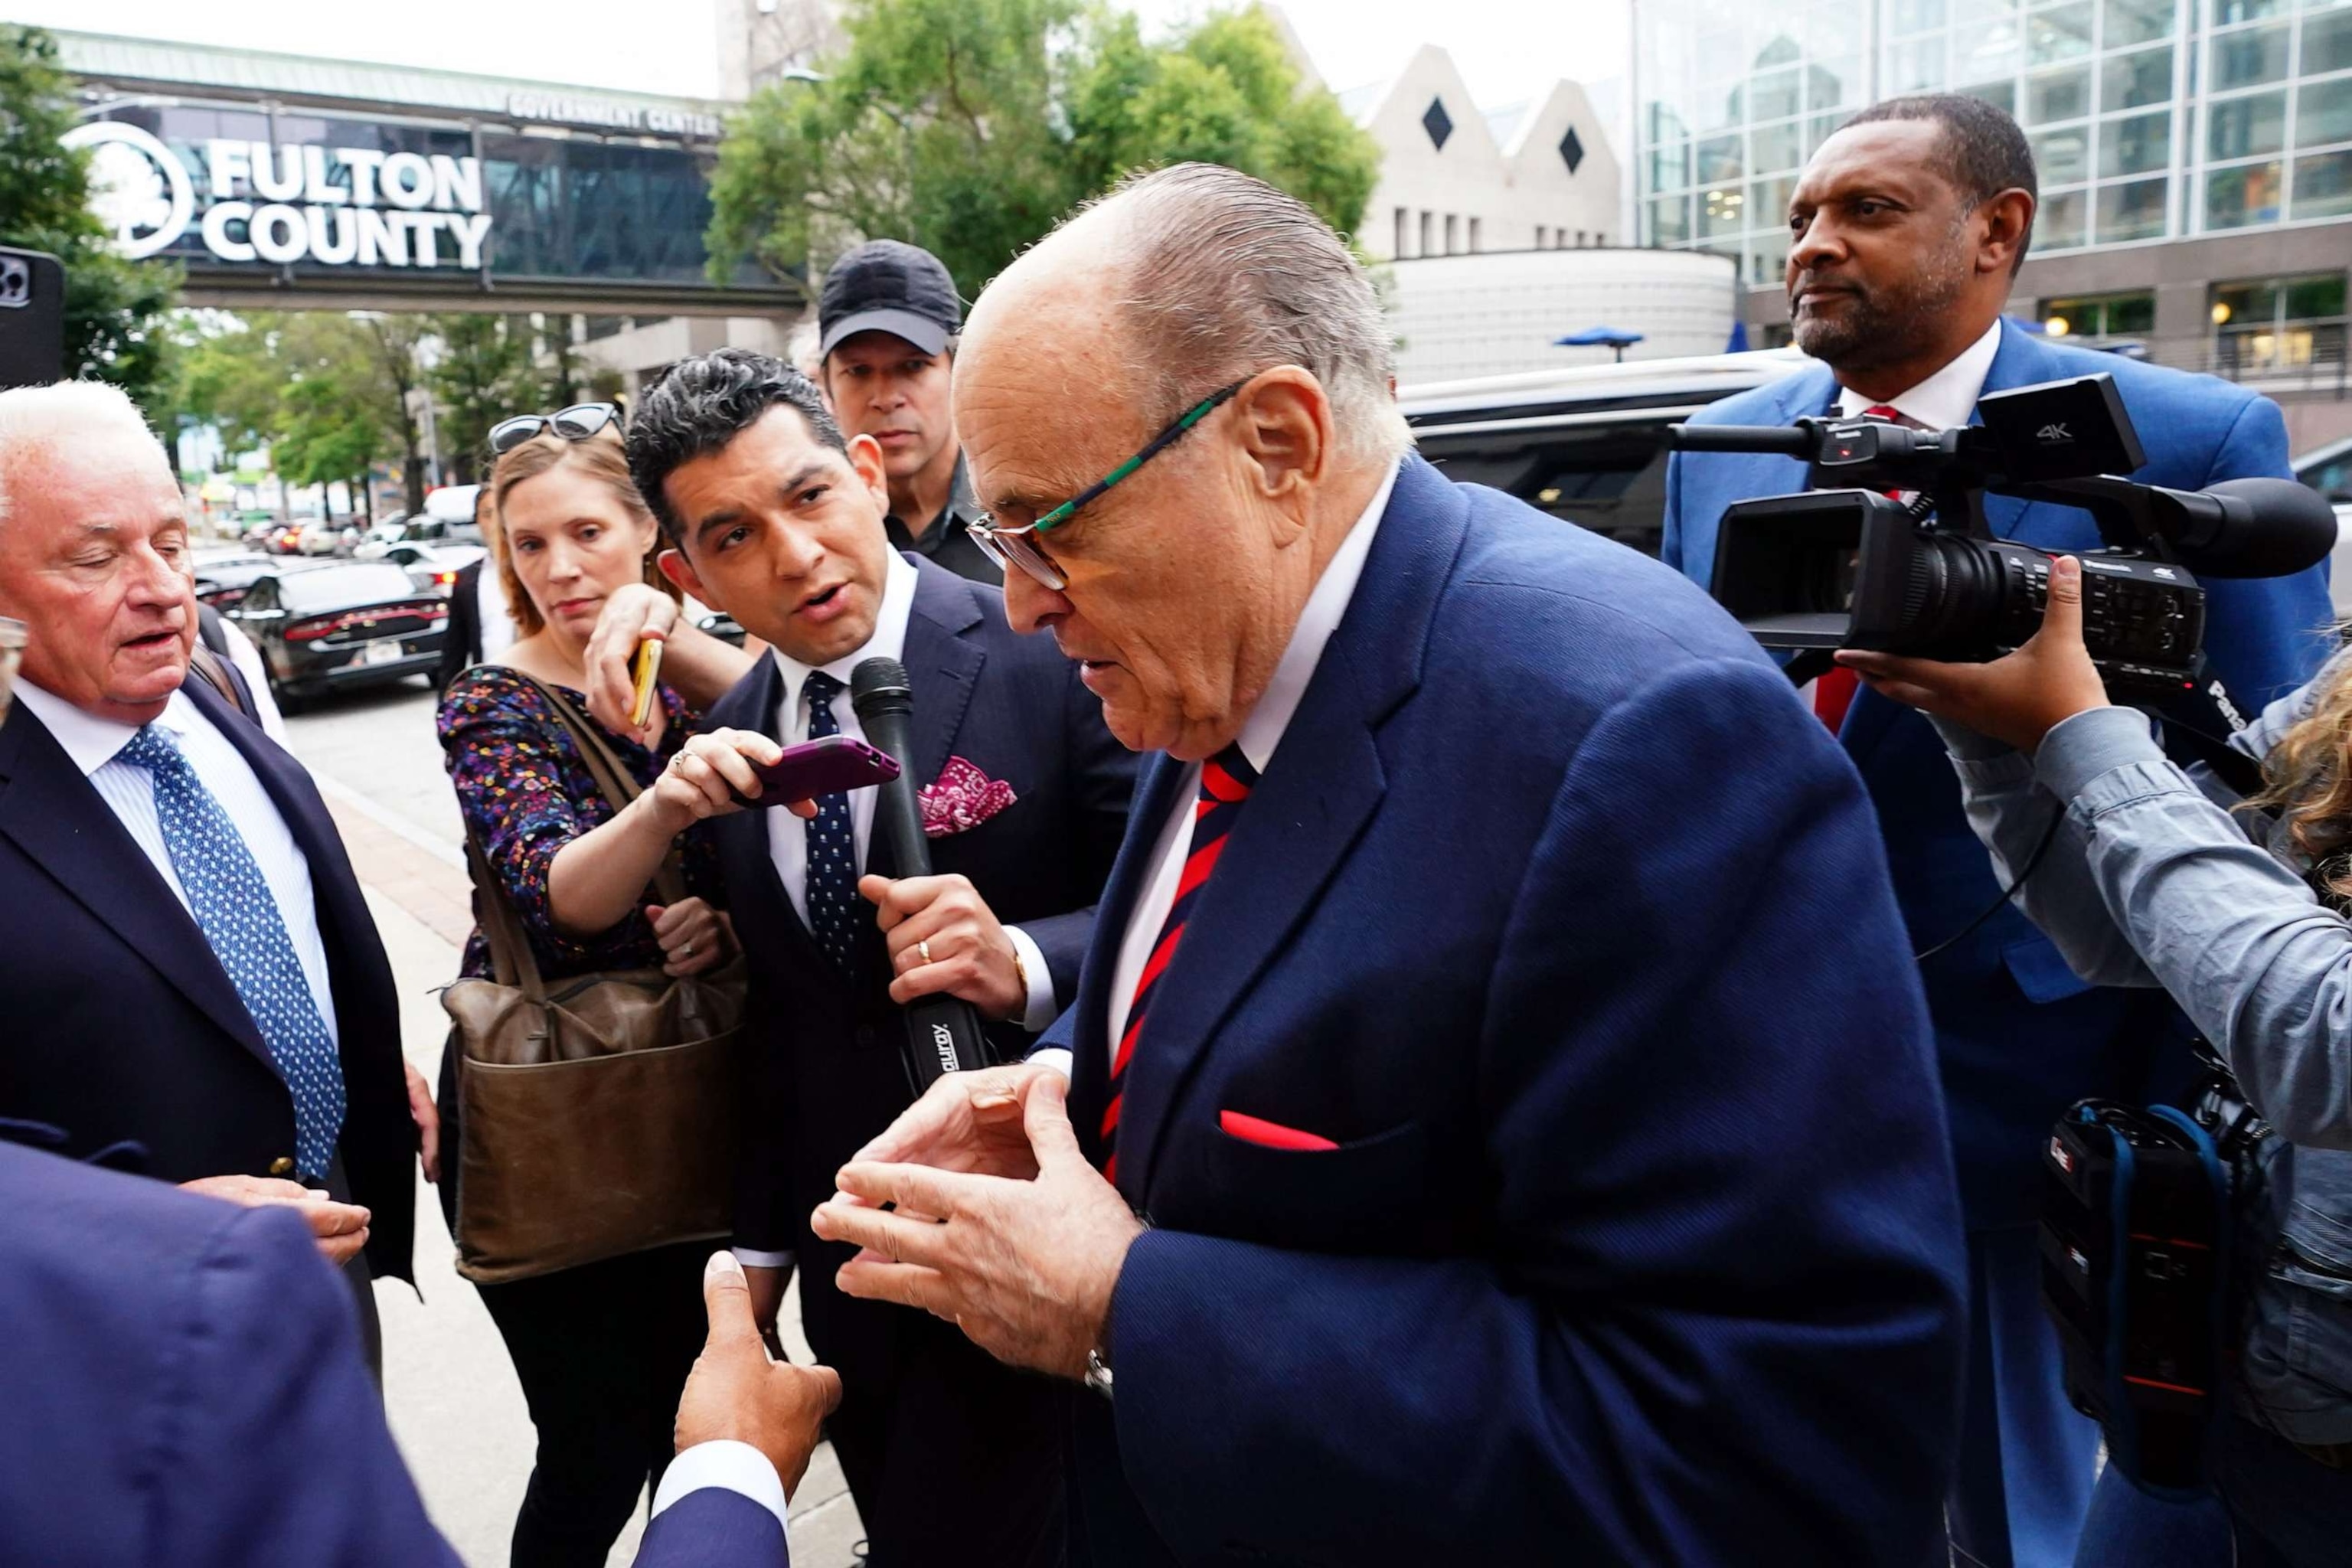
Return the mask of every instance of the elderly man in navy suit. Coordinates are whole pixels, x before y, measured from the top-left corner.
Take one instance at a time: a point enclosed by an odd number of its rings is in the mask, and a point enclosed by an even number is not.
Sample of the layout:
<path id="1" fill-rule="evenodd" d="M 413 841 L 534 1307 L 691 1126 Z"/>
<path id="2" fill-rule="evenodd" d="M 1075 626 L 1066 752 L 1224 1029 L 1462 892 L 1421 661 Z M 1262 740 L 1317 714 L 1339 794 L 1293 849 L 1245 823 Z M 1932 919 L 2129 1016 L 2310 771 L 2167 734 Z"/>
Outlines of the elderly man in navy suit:
<path id="1" fill-rule="evenodd" d="M 418 1130 L 433 1121 L 421 1079 L 404 1067 L 391 969 L 333 823 L 307 773 L 189 667 L 197 625 L 182 496 L 163 448 L 120 390 L 93 383 L 0 391 L 0 613 L 26 623 L 29 634 L 14 707 L 0 728 L 0 993 L 7 1005 L 7 1047 L 0 1052 L 0 1112 L 69 1130 L 73 1154 L 132 1143 L 146 1173 L 242 1202 L 295 1204 L 331 1258 L 349 1264 L 372 1330 L 368 1276 L 409 1278 Z"/>
<path id="2" fill-rule="evenodd" d="M 806 1220 L 841 1163 L 908 1105 L 904 1003 L 943 992 L 973 1004 L 1005 1055 L 1017 1058 L 1076 993 L 1097 899 L 1125 827 L 1134 765 L 1066 662 L 1007 627 L 1000 591 L 888 545 L 884 454 L 870 435 L 845 439 L 810 383 L 777 360 L 727 349 L 681 363 L 642 399 L 626 437 L 632 473 L 676 545 L 662 564 L 687 592 L 730 613 L 769 648 L 709 711 L 710 723 L 791 742 L 863 731 L 847 689 L 855 668 L 874 657 L 902 662 L 913 694 L 908 766 L 923 793 L 933 875 L 906 876 L 874 827 L 872 790 L 825 797 L 809 820 L 775 809 L 713 818 L 734 928 L 751 961 L 756 1073 L 735 1237 L 764 1315 L 772 1318 L 787 1268 L 803 1258 L 802 1314 L 811 1345 L 844 1375 L 845 1401 L 830 1432 L 869 1536 L 875 1567 L 1050 1568 L 1064 1558 L 1060 1389 L 998 1364 L 924 1315 L 845 1297 L 832 1273 L 851 1253 L 809 1237 Z M 634 642 L 621 606 L 600 622 L 599 647 L 615 652 Z M 676 638 L 673 654 L 712 658 L 709 639 Z"/>
<path id="3" fill-rule="evenodd" d="M 2009 906 L 1967 821 L 1944 746 L 1927 721 L 1837 671 L 1815 683 L 1815 710 L 1860 768 L 1886 837 L 1899 900 L 1915 950 L 1947 942 L 1990 906 L 1996 912 L 1924 965 L 1968 1224 L 1972 1334 L 1963 1440 L 1948 1519 L 1961 1559 L 1997 1568 L 2062 1568 L 2074 1561 L 2097 1465 L 2098 1429 L 2067 1405 L 2056 1341 L 2040 1305 L 2034 1206 L 2043 1139 L 2066 1105 L 2088 1096 L 2145 1100 L 2186 1029 L 2159 994 L 2096 989 L 2074 975 L 2047 939 Z M 1819 148 L 1793 195 L 1788 282 L 1797 344 L 1823 363 L 1710 407 L 1694 422 L 1782 425 L 1804 416 L 1867 414 L 1934 429 L 1970 423 L 1980 394 L 2097 373 L 2111 374 L 2152 459 L 2133 479 L 2189 490 L 2236 477 L 2288 475 L 2284 426 L 2275 405 L 2243 387 L 2029 336 L 2000 316 L 2035 216 L 2035 174 L 2028 142 L 2007 114 L 1971 97 L 1935 95 L 1890 100 L 1860 114 Z M 2320 568 L 2284 579 L 2207 582 L 2207 652 L 2248 713 L 2300 685 L 2318 668 L 2331 612 Z M 1721 514 L 1737 500 L 1805 489 L 1805 465 L 1782 457 L 1684 454 L 1670 466 L 1664 557 L 1704 586 L 1710 581 Z M 1988 496 L 1986 519 L 2000 537 L 2076 553 L 2102 543 L 2086 512 L 2045 503 Z"/>
<path id="4" fill-rule="evenodd" d="M 957 413 L 1016 626 L 1052 633 L 1127 745 L 1151 752 L 1074 1005 L 1031 1061 L 946 1079 L 845 1170 L 814 1229 L 863 1248 L 841 1286 L 949 1317 L 993 1354 L 1075 1384 L 1073 1557 L 1083 1563 L 1517 1562 L 1922 1563 L 1939 1526 L 1961 1345 L 1958 1215 L 1921 1004 L 1861 784 L 1756 645 L 1701 595 L 1655 563 L 1418 461 L 1390 395 L 1391 337 L 1368 278 L 1304 205 L 1234 171 L 1186 164 L 1134 180 L 1008 268 L 974 308 L 958 369 Z"/>
<path id="5" fill-rule="evenodd" d="M 362 1365 L 351 1307 L 306 1242 L 306 1228 L 279 1208 L 235 1207 L 0 1141 L 0 1568 L 457 1568 L 458 1559 L 427 1520 Z M 740 1269 L 720 1253 L 705 1277 L 710 1335 L 686 1386 L 677 1421 L 677 1459 L 666 1470 L 637 1559 L 638 1568 L 784 1568 L 786 1497 L 803 1475 L 839 1384 L 830 1370 L 771 1363 L 759 1342 Z"/>

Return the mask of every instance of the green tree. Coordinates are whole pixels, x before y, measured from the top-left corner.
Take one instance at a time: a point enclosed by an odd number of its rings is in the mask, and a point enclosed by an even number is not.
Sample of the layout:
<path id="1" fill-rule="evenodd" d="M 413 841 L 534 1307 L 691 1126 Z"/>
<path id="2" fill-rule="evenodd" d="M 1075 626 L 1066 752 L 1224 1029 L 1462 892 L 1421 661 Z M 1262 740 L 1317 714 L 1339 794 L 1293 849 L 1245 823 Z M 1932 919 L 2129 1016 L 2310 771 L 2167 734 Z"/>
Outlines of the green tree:
<path id="1" fill-rule="evenodd" d="M 934 251 L 969 297 L 1071 207 L 1132 171 L 1197 158 L 1250 172 L 1297 195 L 1344 233 L 1359 224 L 1377 173 L 1377 146 L 1321 88 L 1306 90 L 1273 23 L 1256 7 L 1214 14 L 1162 45 L 1145 41 L 1132 15 L 1065 0 L 858 0 L 845 17 L 850 48 L 814 82 L 785 82 L 761 92 L 731 121 L 712 186 L 711 273 L 721 279 L 747 259 L 781 277 L 801 278 L 864 237 L 899 237 Z"/>
<path id="2" fill-rule="evenodd" d="M 57 254 L 66 269 L 65 371 L 68 375 L 102 379 L 121 386 L 159 426 L 169 426 L 166 405 L 174 385 L 173 346 L 169 317 L 176 303 L 180 277 L 177 268 L 157 260 L 127 261 L 110 249 L 108 232 L 89 208 L 90 191 L 87 156 L 65 151 L 59 141 L 76 123 L 70 81 L 59 66 L 55 38 L 37 28 L 0 24 L 0 243 Z"/>
<path id="3" fill-rule="evenodd" d="M 488 432 L 492 425 L 517 411 L 540 408 L 545 386 L 534 355 L 534 335 L 528 318 L 447 312 L 428 318 L 436 351 L 425 377 L 439 411 L 439 446 L 445 460 L 463 483 L 482 479 L 486 473 Z"/>

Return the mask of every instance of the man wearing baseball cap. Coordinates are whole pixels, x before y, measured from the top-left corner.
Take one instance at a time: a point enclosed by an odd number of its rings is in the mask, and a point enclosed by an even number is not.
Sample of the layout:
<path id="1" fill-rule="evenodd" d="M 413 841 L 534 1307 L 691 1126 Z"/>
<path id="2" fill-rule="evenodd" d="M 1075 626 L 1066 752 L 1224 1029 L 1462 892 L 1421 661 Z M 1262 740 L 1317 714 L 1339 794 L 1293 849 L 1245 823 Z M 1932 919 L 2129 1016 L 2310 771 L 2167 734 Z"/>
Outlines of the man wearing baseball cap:
<path id="1" fill-rule="evenodd" d="M 892 549 L 915 552 L 960 575 L 992 584 L 1002 583 L 1002 573 L 969 538 L 965 526 L 979 511 L 971 497 L 950 415 L 950 392 L 954 342 L 961 323 L 961 306 L 952 279 L 941 261 L 926 250 L 894 239 L 866 242 L 840 258 L 826 277 L 819 300 L 821 379 L 845 436 L 872 436 L 883 449 L 889 510 L 886 523 Z"/>

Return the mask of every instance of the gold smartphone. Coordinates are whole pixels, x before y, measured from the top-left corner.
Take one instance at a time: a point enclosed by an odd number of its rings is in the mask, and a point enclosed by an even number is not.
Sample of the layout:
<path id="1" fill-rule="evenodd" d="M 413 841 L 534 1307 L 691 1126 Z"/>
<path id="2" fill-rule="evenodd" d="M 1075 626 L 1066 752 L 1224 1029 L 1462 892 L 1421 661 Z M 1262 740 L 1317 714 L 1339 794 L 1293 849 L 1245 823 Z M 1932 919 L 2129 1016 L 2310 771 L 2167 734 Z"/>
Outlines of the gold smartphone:
<path id="1" fill-rule="evenodd" d="M 640 642 L 635 659 L 634 673 L 634 700 L 631 717 L 632 726 L 642 731 L 647 724 L 655 699 L 664 645 L 659 639 Z"/>

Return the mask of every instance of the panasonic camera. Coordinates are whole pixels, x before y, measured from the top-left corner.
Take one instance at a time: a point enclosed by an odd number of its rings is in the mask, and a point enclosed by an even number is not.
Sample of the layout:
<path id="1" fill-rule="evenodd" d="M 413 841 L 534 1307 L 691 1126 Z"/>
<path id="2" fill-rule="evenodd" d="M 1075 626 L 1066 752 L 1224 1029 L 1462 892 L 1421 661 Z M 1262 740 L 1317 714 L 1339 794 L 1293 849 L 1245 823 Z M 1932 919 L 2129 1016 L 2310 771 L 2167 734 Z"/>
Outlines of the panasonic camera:
<path id="1" fill-rule="evenodd" d="M 1814 668 L 1832 648 L 1864 648 L 1955 661 L 1991 659 L 2030 639 L 2040 626 L 2048 590 L 2051 552 L 1997 537 L 1989 518 L 2033 500 L 2088 510 L 2106 547 L 2082 552 L 2084 642 L 2112 689 L 2182 689 L 2200 675 L 2206 596 L 2196 578 L 2288 575 L 2327 557 L 2338 532 L 2331 508 L 2315 492 L 2288 479 L 2246 479 L 2189 493 L 2129 481 L 2146 456 L 2110 374 L 2101 374 L 1993 394 L 1979 400 L 1977 425 L 1932 432 L 1874 419 L 1802 418 L 1790 426 L 1672 426 L 1669 441 L 1678 450 L 1783 454 L 1811 463 L 1811 491 L 1738 502 L 1722 516 L 1712 579 L 1714 595 L 1766 647 L 1812 652 Z"/>

